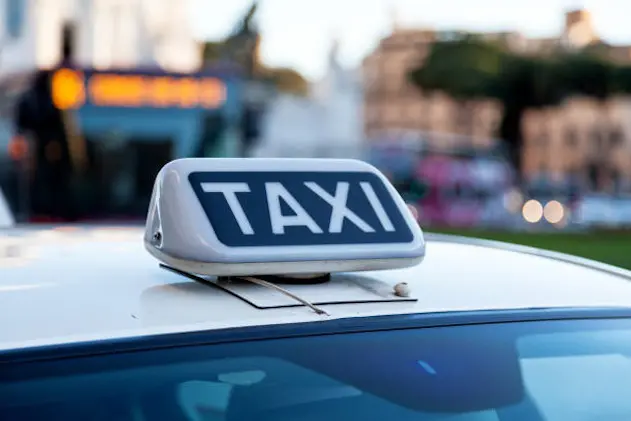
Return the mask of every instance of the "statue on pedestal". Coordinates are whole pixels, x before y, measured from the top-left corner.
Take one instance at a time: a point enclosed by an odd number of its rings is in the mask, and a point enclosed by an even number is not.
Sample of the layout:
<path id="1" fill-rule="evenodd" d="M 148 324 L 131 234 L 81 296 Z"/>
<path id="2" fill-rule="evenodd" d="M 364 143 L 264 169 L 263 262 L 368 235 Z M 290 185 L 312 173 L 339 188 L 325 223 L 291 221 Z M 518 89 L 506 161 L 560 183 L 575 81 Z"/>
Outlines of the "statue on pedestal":
<path id="1" fill-rule="evenodd" d="M 258 5 L 258 1 L 255 0 L 244 16 L 239 22 L 230 36 L 224 41 L 221 55 L 224 60 L 232 61 L 238 64 L 242 67 L 248 78 L 253 78 L 258 73 L 259 67 L 259 56 L 260 34 L 254 20 Z"/>

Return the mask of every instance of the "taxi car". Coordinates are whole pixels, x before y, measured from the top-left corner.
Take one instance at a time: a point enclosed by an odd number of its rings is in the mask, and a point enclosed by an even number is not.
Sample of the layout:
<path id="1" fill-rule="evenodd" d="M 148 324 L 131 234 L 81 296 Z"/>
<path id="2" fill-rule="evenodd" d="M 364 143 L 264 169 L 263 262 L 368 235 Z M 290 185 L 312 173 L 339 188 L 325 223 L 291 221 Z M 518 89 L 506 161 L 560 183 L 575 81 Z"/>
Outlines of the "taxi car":
<path id="1" fill-rule="evenodd" d="M 82 227 L 18 228 L 2 231 L 0 269 L 0 420 L 119 420 L 132 421 L 275 420 L 627 420 L 631 415 L 631 272 L 571 256 L 500 243 L 423 233 L 395 190 L 378 171 L 364 163 L 344 160 L 186 159 L 168 163 L 158 175 L 145 227 Z"/>

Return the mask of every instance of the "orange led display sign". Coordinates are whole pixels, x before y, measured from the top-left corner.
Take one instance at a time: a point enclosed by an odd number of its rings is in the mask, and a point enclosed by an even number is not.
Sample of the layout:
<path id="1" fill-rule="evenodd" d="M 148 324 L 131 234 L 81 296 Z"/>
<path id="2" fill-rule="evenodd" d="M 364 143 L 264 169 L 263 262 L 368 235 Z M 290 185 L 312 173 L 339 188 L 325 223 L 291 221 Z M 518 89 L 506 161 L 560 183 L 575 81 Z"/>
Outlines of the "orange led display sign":
<path id="1" fill-rule="evenodd" d="M 51 81 L 52 97 L 55 106 L 60 109 L 76 109 L 87 104 L 100 107 L 116 107 L 187 108 L 216 108 L 222 105 L 226 99 L 226 86 L 220 79 L 209 77 L 200 77 L 158 76 L 106 73 L 97 73 L 87 76 L 78 71 L 67 69 L 60 69 L 54 73 Z"/>
<path id="2" fill-rule="evenodd" d="M 67 69 L 61 69 L 53 74 L 51 82 L 52 88 L 52 99 L 55 106 L 60 109 L 75 109 L 81 107 L 85 102 L 85 83 L 83 73 Z"/>

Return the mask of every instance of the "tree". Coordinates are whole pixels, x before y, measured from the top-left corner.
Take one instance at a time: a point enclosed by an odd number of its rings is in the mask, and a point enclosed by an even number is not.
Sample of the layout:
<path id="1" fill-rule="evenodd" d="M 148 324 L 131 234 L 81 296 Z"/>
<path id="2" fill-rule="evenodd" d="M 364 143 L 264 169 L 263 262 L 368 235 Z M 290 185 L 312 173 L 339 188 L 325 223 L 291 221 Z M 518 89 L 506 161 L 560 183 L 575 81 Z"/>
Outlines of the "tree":
<path id="1" fill-rule="evenodd" d="M 279 67 L 281 68 L 268 67 L 257 61 L 254 65 L 257 70 L 257 76 L 266 80 L 273 84 L 278 91 L 298 95 L 306 95 L 308 92 L 308 81 L 296 70 L 289 68 Z M 226 47 L 224 41 L 209 41 L 204 43 L 202 51 L 203 61 L 206 65 L 213 65 L 224 59 Z"/>
<path id="2" fill-rule="evenodd" d="M 207 64 L 216 63 L 221 59 L 221 50 L 223 43 L 215 41 L 208 41 L 203 44 L 202 55 L 202 61 Z"/>
<path id="3" fill-rule="evenodd" d="M 501 44 L 488 42 L 472 36 L 465 36 L 458 40 L 438 42 L 433 45 L 423 64 L 410 72 L 410 80 L 424 91 L 441 91 L 461 101 L 467 101 L 485 98 L 498 100 L 504 107 L 498 135 L 508 143 L 511 161 L 520 174 L 522 141 L 521 128 L 522 116 L 527 109 L 556 105 L 569 96 L 577 94 L 589 96 L 598 99 L 605 99 L 618 92 L 631 92 L 631 69 L 617 66 L 610 62 L 600 53 L 585 50 L 573 52 L 557 51 L 554 55 L 542 56 L 523 55 L 511 51 Z"/>
<path id="4" fill-rule="evenodd" d="M 272 83 L 278 91 L 300 95 L 306 95 L 308 90 L 308 83 L 304 77 L 294 69 L 286 68 L 274 68 L 265 66 L 261 61 L 259 55 L 259 49 L 260 36 L 256 22 L 256 18 L 259 2 L 254 0 L 226 38 L 220 41 L 206 42 L 203 48 L 203 60 L 205 64 L 213 64 L 221 60 L 233 62 L 241 66 L 245 72 L 246 76 L 251 79 L 264 80 Z"/>
<path id="5" fill-rule="evenodd" d="M 289 68 L 267 68 L 266 72 L 274 85 L 280 92 L 289 93 L 302 96 L 307 95 L 309 86 L 307 81 L 300 73 L 293 69 Z"/>

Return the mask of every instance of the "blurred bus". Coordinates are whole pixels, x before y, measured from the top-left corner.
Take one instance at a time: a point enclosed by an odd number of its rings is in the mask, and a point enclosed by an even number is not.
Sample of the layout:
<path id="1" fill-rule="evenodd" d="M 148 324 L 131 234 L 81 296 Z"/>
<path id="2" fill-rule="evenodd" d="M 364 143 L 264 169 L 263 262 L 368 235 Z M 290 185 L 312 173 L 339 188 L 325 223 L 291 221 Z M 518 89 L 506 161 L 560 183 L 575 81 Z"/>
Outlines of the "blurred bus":
<path id="1" fill-rule="evenodd" d="M 2 177 L 16 215 L 28 215 L 30 221 L 43 219 L 76 220 L 112 218 L 137 219 L 145 217 L 154 179 L 159 169 L 170 160 L 183 157 L 220 156 L 237 156 L 243 114 L 242 79 L 236 71 L 231 69 L 207 71 L 195 74 L 178 74 L 155 70 L 102 70 L 60 67 L 5 81 L 0 87 L 0 127 L 10 127 L 10 137 L 2 158 L 8 159 L 10 172 Z"/>
<path id="2" fill-rule="evenodd" d="M 386 145 L 374 146 L 370 154 L 370 161 L 387 174 L 406 202 L 415 206 L 418 212 L 420 221 L 424 226 L 447 227 L 469 227 L 483 225 L 510 224 L 514 219 L 510 212 L 504 205 L 504 197 L 513 185 L 513 174 L 506 161 L 492 154 L 461 153 L 457 151 L 434 151 L 391 143 Z"/>
<path id="3" fill-rule="evenodd" d="M 413 177 L 412 190 L 403 191 L 409 202 L 416 205 L 421 223 L 431 226 L 470 227 L 501 222 L 504 216 L 509 216 L 502 204 L 504 195 L 511 186 L 510 172 L 506 164 L 496 159 L 442 155 L 429 155 L 419 159 Z M 417 192 L 423 192 L 420 196 Z"/>

